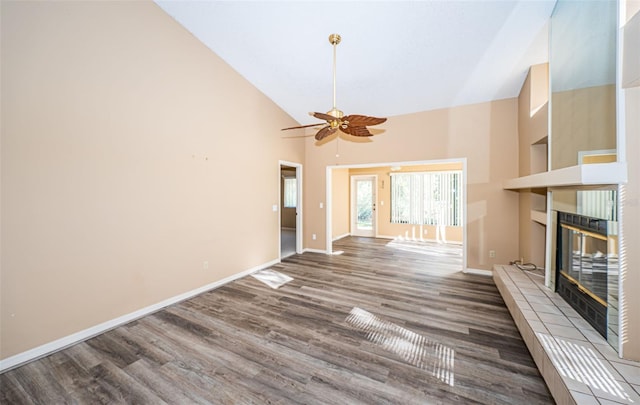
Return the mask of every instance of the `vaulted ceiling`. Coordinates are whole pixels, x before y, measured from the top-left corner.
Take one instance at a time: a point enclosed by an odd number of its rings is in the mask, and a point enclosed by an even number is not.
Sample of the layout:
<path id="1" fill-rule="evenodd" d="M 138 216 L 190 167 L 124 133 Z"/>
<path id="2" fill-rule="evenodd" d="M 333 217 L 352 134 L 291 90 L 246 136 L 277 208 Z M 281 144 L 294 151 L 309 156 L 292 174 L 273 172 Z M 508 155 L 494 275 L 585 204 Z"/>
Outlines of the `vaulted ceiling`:
<path id="1" fill-rule="evenodd" d="M 157 4 L 202 42 L 301 124 L 313 123 L 319 121 L 307 115 L 309 111 L 326 112 L 332 108 L 333 51 L 327 36 L 336 32 L 343 37 L 337 48 L 337 107 L 349 114 L 364 114 L 384 117 L 513 97 L 518 95 L 529 66 L 548 61 L 548 21 L 556 0 L 442 1 L 170 1 L 156 0 Z"/>

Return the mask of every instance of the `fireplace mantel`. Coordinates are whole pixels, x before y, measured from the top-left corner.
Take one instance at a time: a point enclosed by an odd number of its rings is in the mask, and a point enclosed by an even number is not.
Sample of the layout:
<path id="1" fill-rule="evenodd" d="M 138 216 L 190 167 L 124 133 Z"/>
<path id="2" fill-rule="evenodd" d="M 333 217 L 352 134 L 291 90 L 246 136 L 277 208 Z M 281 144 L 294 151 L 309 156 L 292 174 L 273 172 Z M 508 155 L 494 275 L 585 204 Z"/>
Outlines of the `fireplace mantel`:
<path id="1" fill-rule="evenodd" d="M 627 182 L 627 166 L 626 162 L 611 162 L 613 163 L 583 164 L 534 174 L 508 180 L 503 183 L 503 188 L 507 190 L 513 190 L 537 188 L 545 188 L 579 186 L 610 185 L 623 184 Z"/>

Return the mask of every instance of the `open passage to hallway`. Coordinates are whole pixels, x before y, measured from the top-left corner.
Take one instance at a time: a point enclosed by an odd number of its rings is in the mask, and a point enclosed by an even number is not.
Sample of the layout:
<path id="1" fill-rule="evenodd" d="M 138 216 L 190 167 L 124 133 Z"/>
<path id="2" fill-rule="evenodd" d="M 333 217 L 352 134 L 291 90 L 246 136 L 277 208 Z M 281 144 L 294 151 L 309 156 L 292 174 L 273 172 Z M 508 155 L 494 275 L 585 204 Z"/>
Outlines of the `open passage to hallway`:
<path id="1" fill-rule="evenodd" d="M 1 375 L 1 403 L 218 403 L 393 404 L 430 403 L 544 404 L 554 403 L 491 277 L 460 273 L 460 248 L 380 239 L 347 237 L 334 243 L 335 256 L 312 253 L 291 256 L 272 269 L 294 278 L 276 290 L 248 276 Z"/>

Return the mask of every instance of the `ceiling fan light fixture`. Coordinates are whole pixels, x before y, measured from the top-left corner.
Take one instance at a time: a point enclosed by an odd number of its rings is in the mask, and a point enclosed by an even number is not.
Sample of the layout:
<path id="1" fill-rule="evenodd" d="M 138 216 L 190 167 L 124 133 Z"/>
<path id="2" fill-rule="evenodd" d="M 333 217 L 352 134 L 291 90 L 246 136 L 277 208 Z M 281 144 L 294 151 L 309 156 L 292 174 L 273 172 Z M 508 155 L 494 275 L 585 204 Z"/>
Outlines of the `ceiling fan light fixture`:
<path id="1" fill-rule="evenodd" d="M 341 41 L 341 35 L 333 33 L 329 37 L 329 41 L 333 47 L 333 108 L 326 113 L 312 112 L 308 113 L 314 117 L 326 121 L 325 126 L 318 131 L 315 136 L 316 141 L 320 141 L 339 130 L 344 133 L 352 136 L 361 137 L 369 137 L 373 134 L 365 127 L 369 125 L 377 125 L 386 121 L 386 118 L 379 118 L 361 115 L 349 115 L 345 116 L 343 112 L 336 107 L 336 47 Z M 284 130 L 310 127 L 315 125 L 305 125 L 296 127 L 286 128 Z"/>

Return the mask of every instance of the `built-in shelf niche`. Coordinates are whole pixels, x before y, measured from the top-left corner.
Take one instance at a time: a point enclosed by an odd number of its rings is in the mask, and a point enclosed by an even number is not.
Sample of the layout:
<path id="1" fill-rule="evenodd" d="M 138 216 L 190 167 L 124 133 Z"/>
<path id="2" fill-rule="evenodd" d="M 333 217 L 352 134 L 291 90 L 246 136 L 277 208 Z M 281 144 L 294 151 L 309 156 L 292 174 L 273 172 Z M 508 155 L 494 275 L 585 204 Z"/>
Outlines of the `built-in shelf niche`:
<path id="1" fill-rule="evenodd" d="M 527 176 L 548 171 L 548 131 L 549 97 L 548 64 L 532 65 L 528 74 L 519 96 L 520 107 L 519 112 L 519 159 L 521 163 L 519 172 L 520 176 Z M 519 198 L 520 216 L 519 220 L 520 230 L 520 241 L 519 258 L 527 263 L 532 263 L 540 267 L 545 266 L 545 241 L 547 216 L 546 195 L 546 189 L 537 187 L 524 187 L 516 190 L 520 192 Z"/>
<path id="2" fill-rule="evenodd" d="M 548 154 L 548 150 L 547 137 L 545 136 L 542 140 L 545 142 L 536 143 L 532 144 L 530 148 L 530 173 L 534 174 L 543 172 L 547 171 L 548 167 L 548 162 L 547 158 Z"/>
<path id="3" fill-rule="evenodd" d="M 546 211 L 530 210 L 531 220 L 537 222 L 538 224 L 545 225 L 546 227 L 547 221 L 547 215 Z"/>

